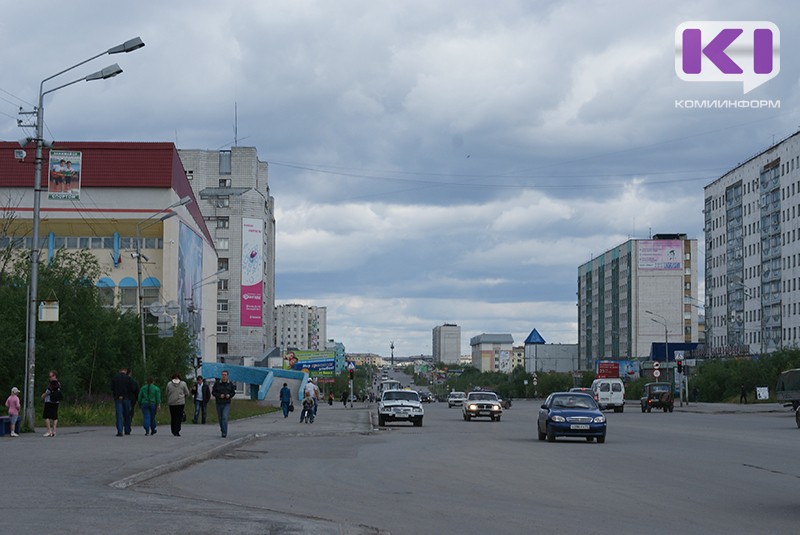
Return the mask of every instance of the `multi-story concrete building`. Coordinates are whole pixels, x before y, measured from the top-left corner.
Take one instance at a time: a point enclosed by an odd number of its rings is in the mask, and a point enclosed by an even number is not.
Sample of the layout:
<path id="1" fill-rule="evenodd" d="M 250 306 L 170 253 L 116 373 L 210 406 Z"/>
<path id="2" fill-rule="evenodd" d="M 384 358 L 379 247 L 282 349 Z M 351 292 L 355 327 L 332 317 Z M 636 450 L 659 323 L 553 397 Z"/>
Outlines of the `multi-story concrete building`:
<path id="1" fill-rule="evenodd" d="M 275 336 L 277 345 L 284 351 L 288 349 L 309 350 L 326 350 L 326 317 L 327 311 L 326 307 L 320 307 L 297 304 L 285 304 L 275 307 Z"/>
<path id="2" fill-rule="evenodd" d="M 475 336 L 470 339 L 472 361 L 472 366 L 483 372 L 490 371 L 502 371 L 507 373 L 511 371 L 511 360 L 513 349 L 513 336 L 510 334 L 484 334 Z"/>
<path id="3" fill-rule="evenodd" d="M 800 133 L 795 133 L 742 163 L 705 187 L 705 322 L 707 351 L 711 355 L 735 355 L 769 353 L 783 347 L 794 347 L 800 344 L 800 222 Z"/>
<path id="4" fill-rule="evenodd" d="M 251 147 L 233 147 L 228 150 L 215 151 L 203 150 L 179 150 L 180 158 L 218 252 L 217 269 L 222 272 L 216 281 L 209 281 L 217 286 L 216 299 L 207 305 L 207 310 L 217 314 L 215 333 L 206 333 L 207 338 L 215 337 L 217 353 L 220 360 L 241 364 L 248 360 L 260 358 L 276 345 L 274 337 L 275 269 L 275 231 L 274 200 L 270 193 L 267 163 L 259 160 L 257 150 Z"/>
<path id="5" fill-rule="evenodd" d="M 105 304 L 138 314 L 140 302 L 147 323 L 157 322 L 152 312 L 157 310 L 162 325 L 188 324 L 195 340 L 197 355 L 211 361 L 215 358 L 214 342 L 204 334 L 213 332 L 216 319 L 213 288 L 204 282 L 216 280 L 217 257 L 210 234 L 175 147 L 172 143 L 65 142 L 44 153 L 45 171 L 40 213 L 41 260 L 45 261 L 59 250 L 84 249 L 94 253 L 104 274 L 95 283 Z M 15 220 L 0 239 L 0 247 L 11 246 L 30 248 L 32 239 L 34 167 L 30 159 L 22 163 L 13 158 L 17 143 L 0 142 L 0 194 L 7 204 L 4 215 L 13 214 Z M 57 179 L 59 161 L 67 154 L 75 174 L 68 189 L 63 179 Z"/>
<path id="6" fill-rule="evenodd" d="M 632 239 L 578 267 L 578 322 L 579 336 L 578 349 L 579 369 L 593 369 L 596 360 L 650 357 L 652 342 L 696 343 L 698 339 L 698 315 L 697 311 L 698 279 L 697 241 L 690 239 L 684 234 L 659 234 L 648 240 Z"/>
<path id="7" fill-rule="evenodd" d="M 434 327 L 433 331 L 432 344 L 433 362 L 452 363 L 458 363 L 461 353 L 461 329 L 458 325 L 446 323 L 442 325 Z"/>

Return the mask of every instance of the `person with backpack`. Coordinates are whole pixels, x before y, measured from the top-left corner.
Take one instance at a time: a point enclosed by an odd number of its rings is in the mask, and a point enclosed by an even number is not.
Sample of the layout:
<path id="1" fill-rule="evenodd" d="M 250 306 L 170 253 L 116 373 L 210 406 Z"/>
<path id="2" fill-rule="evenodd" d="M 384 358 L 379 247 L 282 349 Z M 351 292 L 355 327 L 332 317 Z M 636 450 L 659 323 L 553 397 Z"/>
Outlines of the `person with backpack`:
<path id="1" fill-rule="evenodd" d="M 49 382 L 47 388 L 41 397 L 44 401 L 43 417 L 48 431 L 42 436 L 47 437 L 55 437 L 58 418 L 58 409 L 63 396 L 60 383 L 57 377 L 57 373 L 54 369 L 49 372 Z"/>

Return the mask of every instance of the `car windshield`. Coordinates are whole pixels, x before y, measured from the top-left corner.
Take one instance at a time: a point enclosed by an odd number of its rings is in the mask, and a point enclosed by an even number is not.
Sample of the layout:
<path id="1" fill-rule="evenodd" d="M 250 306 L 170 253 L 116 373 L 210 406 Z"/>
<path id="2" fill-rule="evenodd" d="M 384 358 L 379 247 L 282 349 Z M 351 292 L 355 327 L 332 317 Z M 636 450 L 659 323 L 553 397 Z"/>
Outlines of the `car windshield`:
<path id="1" fill-rule="evenodd" d="M 551 407 L 556 408 L 585 409 L 594 409 L 596 406 L 593 399 L 586 395 L 572 395 L 568 396 L 554 396 L 551 402 Z"/>
<path id="2" fill-rule="evenodd" d="M 416 401 L 420 401 L 417 393 L 413 391 L 389 391 L 384 393 L 383 400 L 393 400 Z"/>
<path id="3" fill-rule="evenodd" d="M 497 401 L 497 396 L 493 393 L 470 393 L 467 400 L 474 401 Z"/>
<path id="4" fill-rule="evenodd" d="M 459 393 L 451 393 L 450 396 L 452 398 L 464 398 L 466 394 L 462 393 L 458 392 Z"/>

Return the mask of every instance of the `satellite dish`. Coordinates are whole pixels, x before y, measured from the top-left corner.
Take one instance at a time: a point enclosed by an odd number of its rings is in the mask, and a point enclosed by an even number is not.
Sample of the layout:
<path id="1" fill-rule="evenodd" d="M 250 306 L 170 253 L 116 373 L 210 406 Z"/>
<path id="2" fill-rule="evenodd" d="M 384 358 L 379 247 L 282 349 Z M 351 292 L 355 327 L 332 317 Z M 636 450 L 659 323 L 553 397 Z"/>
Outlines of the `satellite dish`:
<path id="1" fill-rule="evenodd" d="M 166 303 L 166 310 L 167 314 L 172 315 L 177 315 L 180 311 L 180 307 L 177 301 L 173 300 L 171 300 Z"/>
<path id="2" fill-rule="evenodd" d="M 150 314 L 156 317 L 161 317 L 165 312 L 165 305 L 159 302 L 154 302 L 149 305 Z"/>

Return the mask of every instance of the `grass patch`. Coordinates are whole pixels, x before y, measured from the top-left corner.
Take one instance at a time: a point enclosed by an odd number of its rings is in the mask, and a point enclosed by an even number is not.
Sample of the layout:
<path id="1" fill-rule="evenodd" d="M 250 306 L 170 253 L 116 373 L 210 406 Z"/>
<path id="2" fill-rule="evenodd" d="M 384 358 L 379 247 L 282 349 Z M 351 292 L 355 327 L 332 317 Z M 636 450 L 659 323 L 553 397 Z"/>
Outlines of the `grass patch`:
<path id="1" fill-rule="evenodd" d="M 113 401 L 97 401 L 92 403 L 82 403 L 74 404 L 63 401 L 59 409 L 58 427 L 83 426 L 115 426 L 115 407 Z M 256 401 L 233 399 L 229 415 L 229 421 L 237 420 L 271 413 L 281 410 L 276 407 L 262 405 Z M 168 424 L 170 418 L 168 405 L 162 404 L 157 414 L 157 420 L 160 425 Z M 207 407 L 207 423 L 218 423 L 215 401 L 211 401 Z M 132 427 L 142 427 L 142 412 L 137 404 L 132 422 Z M 42 406 L 36 406 L 36 427 L 45 427 L 42 415 Z M 191 422 L 194 412 L 194 401 L 185 406 L 187 422 Z"/>

